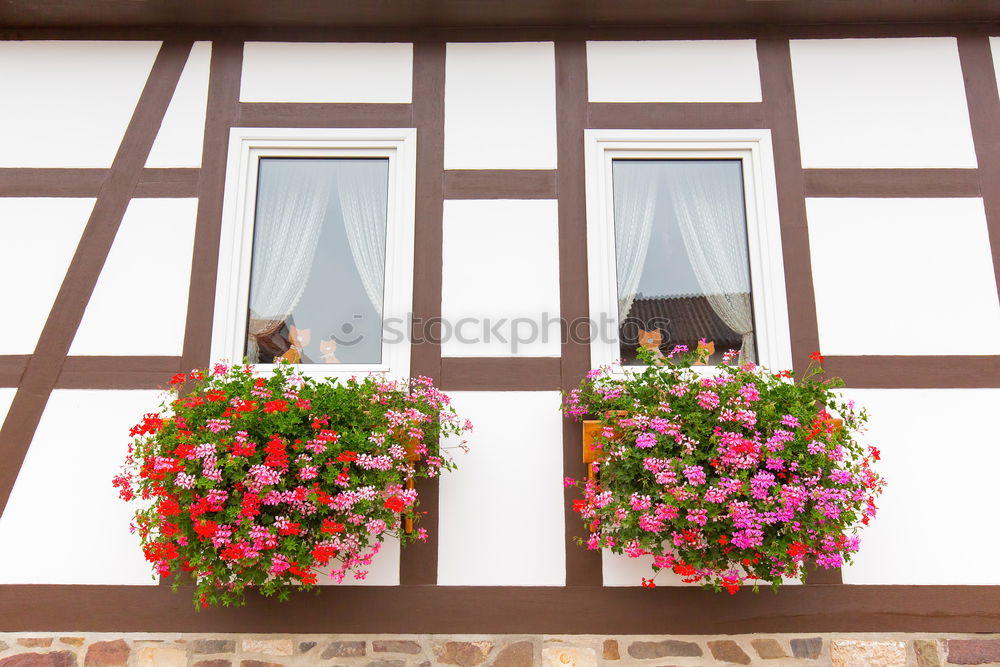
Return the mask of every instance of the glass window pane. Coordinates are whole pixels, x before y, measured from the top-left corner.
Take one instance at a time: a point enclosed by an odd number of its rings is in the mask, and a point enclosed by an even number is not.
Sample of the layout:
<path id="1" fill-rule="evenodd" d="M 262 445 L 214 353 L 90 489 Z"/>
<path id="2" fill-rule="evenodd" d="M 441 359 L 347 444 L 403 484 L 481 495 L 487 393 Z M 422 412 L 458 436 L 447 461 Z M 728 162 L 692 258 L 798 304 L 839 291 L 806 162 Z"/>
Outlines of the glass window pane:
<path id="1" fill-rule="evenodd" d="M 718 363 L 725 350 L 740 350 L 746 359 L 755 359 L 755 347 L 742 169 L 741 160 L 614 160 L 612 165 L 621 354 L 626 363 L 636 363 L 636 348 L 642 346 L 666 354 L 678 343 L 695 350 L 700 339 L 706 339 L 714 350 L 709 363 Z"/>
<path id="2" fill-rule="evenodd" d="M 381 363 L 388 176 L 389 159 L 295 158 L 261 158 L 259 162 L 246 353 L 250 363 L 276 363 L 282 359 L 308 364 Z"/>

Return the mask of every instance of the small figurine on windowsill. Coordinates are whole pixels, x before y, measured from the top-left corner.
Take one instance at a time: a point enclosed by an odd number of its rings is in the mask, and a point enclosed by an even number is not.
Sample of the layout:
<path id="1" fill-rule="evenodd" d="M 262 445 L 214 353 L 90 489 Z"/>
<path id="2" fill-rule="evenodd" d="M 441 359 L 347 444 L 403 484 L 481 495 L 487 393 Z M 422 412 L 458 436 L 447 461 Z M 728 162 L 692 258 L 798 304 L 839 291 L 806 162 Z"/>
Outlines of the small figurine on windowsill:
<path id="1" fill-rule="evenodd" d="M 715 352 L 715 348 L 714 341 L 708 341 L 703 338 L 698 341 L 696 352 L 698 356 L 696 361 L 691 364 L 696 366 L 707 365 L 708 361 Z"/>
<path id="2" fill-rule="evenodd" d="M 309 328 L 299 329 L 293 325 L 289 328 L 289 339 L 290 345 L 289 349 L 275 359 L 276 364 L 285 361 L 294 364 L 302 363 L 303 349 L 309 344 L 311 336 L 311 331 Z"/>
<path id="3" fill-rule="evenodd" d="M 324 364 L 337 364 L 342 362 L 336 357 L 336 352 L 337 344 L 335 339 L 331 338 L 320 341 L 319 345 L 322 359 Z"/>
<path id="4" fill-rule="evenodd" d="M 652 351 L 654 362 L 659 362 L 665 358 L 660 348 L 663 343 L 663 333 L 657 328 L 651 331 L 647 331 L 640 329 L 639 334 L 639 344 L 641 348 Z"/>

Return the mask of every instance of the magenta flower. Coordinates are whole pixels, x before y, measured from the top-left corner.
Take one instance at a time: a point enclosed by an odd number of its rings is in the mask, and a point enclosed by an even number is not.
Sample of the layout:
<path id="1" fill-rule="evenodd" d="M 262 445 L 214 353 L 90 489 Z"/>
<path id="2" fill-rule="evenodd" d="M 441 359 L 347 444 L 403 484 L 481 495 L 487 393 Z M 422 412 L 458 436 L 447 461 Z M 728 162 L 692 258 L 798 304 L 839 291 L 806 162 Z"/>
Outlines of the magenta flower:
<path id="1" fill-rule="evenodd" d="M 637 446 L 629 448 L 614 438 L 601 454 L 599 481 L 586 482 L 584 495 L 575 508 L 588 527 L 587 549 L 607 549 L 634 557 L 652 554 L 654 572 L 668 567 L 688 582 L 736 593 L 748 584 L 768 581 L 777 587 L 787 578 L 804 576 L 803 563 L 810 555 L 827 568 L 849 561 L 859 545 L 855 529 L 869 522 L 885 481 L 872 469 L 879 456 L 857 440 L 866 415 L 835 393 L 836 381 L 807 369 L 801 378 L 790 371 L 773 372 L 743 358 L 738 366 L 690 369 L 694 356 L 677 347 L 672 358 L 661 359 L 644 370 L 624 373 L 592 372 L 567 398 L 563 411 L 570 415 L 603 415 L 624 410 L 624 416 L 605 418 L 605 436 L 628 432 Z M 738 353 L 730 351 L 725 358 L 732 361 Z M 842 420 L 834 427 L 830 414 Z"/>
<path id="2" fill-rule="evenodd" d="M 636 446 L 640 448 L 650 448 L 656 445 L 656 437 L 653 433 L 645 432 L 639 434 L 636 438 Z"/>
<path id="3" fill-rule="evenodd" d="M 690 485 L 697 486 L 705 483 L 707 478 L 704 469 L 700 466 L 684 466 L 683 473 Z"/>
<path id="4" fill-rule="evenodd" d="M 711 391 L 701 391 L 696 398 L 697 402 L 700 407 L 705 410 L 714 410 L 719 406 L 720 402 L 719 396 L 715 393 Z"/>

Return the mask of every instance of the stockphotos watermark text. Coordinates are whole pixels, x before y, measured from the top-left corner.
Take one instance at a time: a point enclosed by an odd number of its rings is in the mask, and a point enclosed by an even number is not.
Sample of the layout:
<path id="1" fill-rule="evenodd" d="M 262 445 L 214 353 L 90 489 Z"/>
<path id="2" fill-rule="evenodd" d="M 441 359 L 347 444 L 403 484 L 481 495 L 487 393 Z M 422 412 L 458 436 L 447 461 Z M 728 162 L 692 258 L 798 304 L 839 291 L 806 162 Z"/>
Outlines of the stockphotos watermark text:
<path id="1" fill-rule="evenodd" d="M 619 323 L 618 317 L 607 313 L 594 317 L 568 319 L 546 312 L 537 317 L 465 317 L 454 319 L 445 317 L 421 318 L 409 314 L 404 318 L 385 318 L 382 324 L 382 340 L 389 344 L 429 342 L 435 344 L 454 342 L 464 345 L 502 345 L 512 354 L 517 354 L 520 349 L 540 343 L 555 341 L 561 343 L 589 344 L 594 341 L 613 344 L 637 344 L 642 332 L 661 331 L 663 344 L 669 342 L 669 317 L 655 317 L 647 319 L 627 318 Z M 361 326 L 348 320 L 331 336 L 340 347 L 357 345 L 366 339 Z M 360 314 L 351 318 L 356 321 L 364 319 Z"/>

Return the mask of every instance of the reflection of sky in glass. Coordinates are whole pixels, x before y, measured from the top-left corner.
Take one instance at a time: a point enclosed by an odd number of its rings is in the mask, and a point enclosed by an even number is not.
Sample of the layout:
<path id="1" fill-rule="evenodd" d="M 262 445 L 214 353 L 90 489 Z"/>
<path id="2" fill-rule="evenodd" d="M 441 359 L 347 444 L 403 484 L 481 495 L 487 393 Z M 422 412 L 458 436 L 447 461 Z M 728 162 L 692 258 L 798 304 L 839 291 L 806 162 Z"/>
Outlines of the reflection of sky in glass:
<path id="1" fill-rule="evenodd" d="M 702 294 L 683 243 L 676 215 L 670 199 L 669 186 L 672 177 L 679 170 L 697 168 L 707 163 L 713 166 L 713 174 L 742 183 L 742 168 L 740 160 L 614 160 L 613 165 L 613 182 L 618 185 L 620 179 L 634 178 L 637 169 L 650 170 L 656 173 L 657 193 L 648 253 L 636 294 L 647 297 L 693 295 Z"/>
<path id="2" fill-rule="evenodd" d="M 376 311 L 366 293 L 349 246 L 339 199 L 334 186 L 327 207 L 314 258 L 302 296 L 280 333 L 281 338 L 288 339 L 288 325 L 309 330 L 309 342 L 304 346 L 301 363 L 328 363 L 331 359 L 324 360 L 323 355 L 332 353 L 339 363 L 377 363 L 381 362 L 382 314 Z M 263 185 L 270 174 L 282 169 L 285 174 L 318 170 L 328 173 L 330 179 L 336 182 L 337 172 L 344 169 L 362 169 L 371 174 L 376 162 L 379 166 L 378 171 L 383 183 L 381 191 L 388 192 L 388 159 L 301 158 L 261 158 L 259 168 L 259 183 Z M 256 257 L 251 271 L 280 271 L 282 267 L 258 266 Z M 265 196 L 266 188 L 260 187 L 261 196 Z M 254 305 L 251 293 L 251 311 Z"/>
<path id="3" fill-rule="evenodd" d="M 662 335 L 660 349 L 668 351 L 676 344 L 685 344 L 693 349 L 703 334 L 718 343 L 711 363 L 717 363 L 726 349 L 740 347 L 741 337 L 722 321 L 705 297 L 706 291 L 700 284 L 682 230 L 673 193 L 691 183 L 690 176 L 695 175 L 706 193 L 718 192 L 722 196 L 728 195 L 743 200 L 741 160 L 641 160 L 615 159 L 612 164 L 612 175 L 615 197 L 638 197 L 639 209 L 624 207 L 630 211 L 641 211 L 643 184 L 648 178 L 653 190 L 654 205 L 647 252 L 635 290 L 635 297 L 625 321 L 631 323 L 620 330 L 621 356 L 628 362 L 634 362 L 641 331 L 654 332 L 658 329 Z M 744 257 L 748 256 L 744 211 L 740 210 L 742 233 L 729 240 L 730 248 Z M 737 271 L 726 291 L 750 293 L 750 277 L 748 272 L 741 276 Z M 655 344 L 656 334 L 644 337 L 648 344 Z M 622 247 L 618 247 L 617 256 L 622 258 Z M 711 253 L 711 245 L 702 249 Z M 616 208 L 623 199 L 616 199 Z M 618 244 L 625 242 L 617 236 Z"/>

